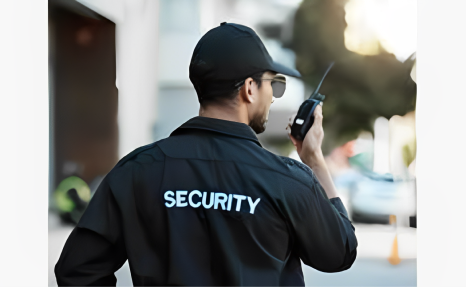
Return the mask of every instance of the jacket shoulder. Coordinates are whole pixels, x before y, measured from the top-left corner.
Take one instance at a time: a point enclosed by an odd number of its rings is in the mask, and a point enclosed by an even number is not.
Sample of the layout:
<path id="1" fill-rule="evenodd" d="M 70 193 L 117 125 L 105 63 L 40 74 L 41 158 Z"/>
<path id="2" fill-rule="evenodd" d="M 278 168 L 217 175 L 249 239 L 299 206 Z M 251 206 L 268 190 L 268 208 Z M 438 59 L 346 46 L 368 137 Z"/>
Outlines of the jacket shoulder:
<path id="1" fill-rule="evenodd" d="M 128 163 L 133 162 L 145 163 L 153 161 L 160 161 L 164 160 L 164 155 L 158 146 L 159 143 L 165 140 L 165 139 L 143 146 L 137 148 L 125 156 L 116 164 L 115 168 L 121 167 Z"/>
<path id="2" fill-rule="evenodd" d="M 283 156 L 278 156 L 284 163 L 290 166 L 294 166 L 295 169 L 298 169 L 308 174 L 313 176 L 313 172 L 311 168 L 308 167 L 308 166 L 301 162 L 291 158 Z"/>
<path id="3" fill-rule="evenodd" d="M 308 186 L 315 183 L 315 177 L 312 169 L 303 163 L 294 159 L 287 157 L 278 155 L 264 149 L 269 155 L 269 157 L 274 158 L 273 162 L 280 163 L 278 164 L 273 164 L 274 169 L 280 173 L 285 175 L 291 179 L 295 180 L 300 182 L 306 186 Z"/>

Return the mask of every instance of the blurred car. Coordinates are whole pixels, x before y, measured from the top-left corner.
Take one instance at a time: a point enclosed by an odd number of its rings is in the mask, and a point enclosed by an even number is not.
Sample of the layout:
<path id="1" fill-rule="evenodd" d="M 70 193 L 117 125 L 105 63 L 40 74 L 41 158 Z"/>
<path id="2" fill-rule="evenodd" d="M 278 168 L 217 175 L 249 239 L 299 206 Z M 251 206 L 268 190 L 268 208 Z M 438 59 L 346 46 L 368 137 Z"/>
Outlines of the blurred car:
<path id="1" fill-rule="evenodd" d="M 335 185 L 340 193 L 343 201 L 347 208 L 352 221 L 362 223 L 368 223 L 389 224 L 389 215 L 396 215 L 399 217 L 408 218 L 415 215 L 416 211 L 415 190 L 415 179 L 407 180 L 394 180 L 393 175 L 388 173 L 382 174 L 371 171 L 369 167 L 363 163 L 368 160 L 364 155 L 361 155 L 351 160 L 352 168 L 340 175 L 334 178 Z"/>

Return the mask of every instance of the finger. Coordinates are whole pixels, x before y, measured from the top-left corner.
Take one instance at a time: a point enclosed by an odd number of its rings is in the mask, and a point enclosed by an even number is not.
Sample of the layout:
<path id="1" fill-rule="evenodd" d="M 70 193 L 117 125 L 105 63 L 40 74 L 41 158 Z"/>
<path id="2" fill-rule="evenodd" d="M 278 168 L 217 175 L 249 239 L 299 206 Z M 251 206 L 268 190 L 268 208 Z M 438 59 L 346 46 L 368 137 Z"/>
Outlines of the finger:
<path id="1" fill-rule="evenodd" d="M 318 125 L 319 126 L 323 125 L 322 124 L 323 119 L 322 110 L 320 106 L 318 106 L 315 108 L 314 115 L 314 124 Z"/>
<path id="2" fill-rule="evenodd" d="M 318 105 L 317 106 L 314 111 L 314 116 L 318 115 L 319 113 L 322 117 L 323 116 L 322 113 L 322 106 Z"/>
<path id="3" fill-rule="evenodd" d="M 313 126 L 320 127 L 322 127 L 322 123 L 323 119 L 322 115 L 318 115 L 314 117 L 314 121 Z"/>
<path id="4" fill-rule="evenodd" d="M 290 134 L 289 133 L 289 137 L 295 147 L 297 146 L 297 140 Z"/>

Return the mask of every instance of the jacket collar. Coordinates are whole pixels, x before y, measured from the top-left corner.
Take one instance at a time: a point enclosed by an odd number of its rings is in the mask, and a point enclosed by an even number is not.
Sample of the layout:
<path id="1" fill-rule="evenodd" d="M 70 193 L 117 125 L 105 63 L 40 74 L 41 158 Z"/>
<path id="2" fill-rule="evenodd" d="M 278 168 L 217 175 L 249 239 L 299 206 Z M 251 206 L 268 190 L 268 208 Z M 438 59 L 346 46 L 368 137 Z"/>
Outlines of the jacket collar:
<path id="1" fill-rule="evenodd" d="M 175 135 L 182 130 L 189 129 L 198 129 L 211 131 L 239 138 L 250 140 L 262 147 L 258 140 L 256 135 L 252 128 L 247 125 L 243 123 L 212 118 L 197 116 L 192 118 L 173 131 L 170 136 Z"/>

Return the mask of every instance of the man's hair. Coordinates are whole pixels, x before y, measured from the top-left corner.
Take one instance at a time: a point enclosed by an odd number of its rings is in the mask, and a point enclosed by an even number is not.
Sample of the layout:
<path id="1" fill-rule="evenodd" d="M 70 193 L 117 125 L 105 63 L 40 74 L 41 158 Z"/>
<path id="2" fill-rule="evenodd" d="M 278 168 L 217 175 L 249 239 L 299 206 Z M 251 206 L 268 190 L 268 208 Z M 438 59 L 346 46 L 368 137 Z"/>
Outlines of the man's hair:
<path id="1" fill-rule="evenodd" d="M 245 79 L 241 81 L 243 82 L 238 82 L 238 84 L 241 84 L 236 88 L 234 88 L 227 92 L 224 92 L 212 93 L 212 95 L 208 97 L 201 97 L 200 102 L 201 106 L 205 106 L 209 104 L 222 102 L 227 101 L 231 101 L 235 99 L 238 95 L 240 90 L 244 84 L 246 79 Z M 247 78 L 251 77 L 256 84 L 257 84 L 258 88 L 260 88 L 262 84 L 262 77 L 265 72 L 266 71 L 262 71 L 254 74 L 248 77 Z M 221 91 L 224 89 L 218 89 Z"/>

